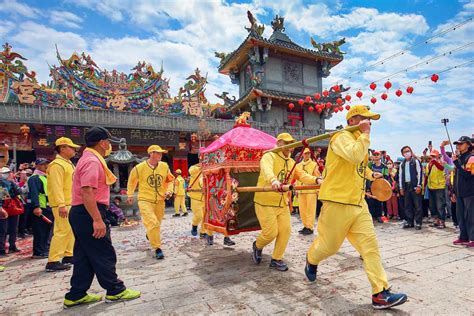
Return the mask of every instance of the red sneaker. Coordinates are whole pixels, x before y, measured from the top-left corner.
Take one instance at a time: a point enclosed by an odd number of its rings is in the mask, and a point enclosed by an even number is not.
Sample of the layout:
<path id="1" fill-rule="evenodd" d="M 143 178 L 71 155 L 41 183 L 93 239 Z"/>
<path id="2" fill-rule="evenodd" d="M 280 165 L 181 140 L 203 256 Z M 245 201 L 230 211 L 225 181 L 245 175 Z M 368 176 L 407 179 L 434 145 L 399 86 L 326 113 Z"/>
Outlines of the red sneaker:
<path id="1" fill-rule="evenodd" d="M 470 242 L 466 244 L 466 248 L 474 248 L 474 241 L 470 241 Z"/>
<path id="2" fill-rule="evenodd" d="M 453 245 L 466 245 L 470 242 L 468 240 L 458 239 L 454 241 L 453 240 Z"/>

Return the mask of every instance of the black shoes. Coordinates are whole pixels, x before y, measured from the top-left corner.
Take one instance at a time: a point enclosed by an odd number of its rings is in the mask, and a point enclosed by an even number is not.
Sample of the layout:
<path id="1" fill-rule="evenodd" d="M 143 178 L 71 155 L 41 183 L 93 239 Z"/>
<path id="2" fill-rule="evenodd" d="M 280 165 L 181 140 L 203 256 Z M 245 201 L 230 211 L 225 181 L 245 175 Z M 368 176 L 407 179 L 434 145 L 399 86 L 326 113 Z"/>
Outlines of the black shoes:
<path id="1" fill-rule="evenodd" d="M 197 226 L 192 226 L 192 228 L 191 232 L 192 236 L 197 236 Z"/>
<path id="2" fill-rule="evenodd" d="M 57 272 L 66 271 L 70 269 L 71 267 L 70 265 L 66 265 L 58 261 L 59 262 L 48 262 L 45 269 L 46 269 L 47 272 Z"/>
<path id="3" fill-rule="evenodd" d="M 186 213 L 183 213 L 182 217 L 183 215 L 183 217 L 188 216 L 188 212 L 184 212 Z"/>
<path id="4" fill-rule="evenodd" d="M 414 225 L 409 223 L 406 221 L 404 221 L 402 227 L 404 229 L 413 228 L 414 226 Z"/>
<path id="5" fill-rule="evenodd" d="M 276 270 L 284 272 L 284 271 L 288 271 L 288 266 L 282 260 L 278 260 L 272 259 L 271 260 L 269 267 L 270 265 L 270 268 L 276 269 Z"/>
<path id="6" fill-rule="evenodd" d="M 212 235 L 208 235 L 207 238 L 207 244 L 211 246 L 213 245 L 213 240 L 214 236 Z"/>
<path id="7" fill-rule="evenodd" d="M 161 249 L 159 247 L 157 250 L 156 248 L 155 254 L 155 258 L 158 260 L 164 259 L 164 255 Z"/>
<path id="8" fill-rule="evenodd" d="M 254 262 L 254 263 L 259 264 L 261 263 L 262 257 L 262 250 L 264 249 L 258 249 L 256 245 L 256 241 L 254 241 L 253 244 L 252 258 Z"/>
<path id="9" fill-rule="evenodd" d="M 67 256 L 69 257 L 65 257 L 62 259 L 62 263 L 65 265 L 73 265 L 73 257 L 71 256 Z"/>
<path id="10" fill-rule="evenodd" d="M 305 273 L 309 281 L 313 282 L 316 280 L 317 276 L 317 270 L 318 266 L 316 265 L 310 264 L 308 261 L 308 259 L 306 259 Z"/>
<path id="11" fill-rule="evenodd" d="M 182 216 L 178 213 L 174 213 L 176 214 L 172 215 L 172 217 L 178 217 Z"/>
<path id="12" fill-rule="evenodd" d="M 232 238 L 228 237 L 224 237 L 224 245 L 227 246 L 234 246 L 235 244 L 235 242 L 230 239 Z"/>
<path id="13" fill-rule="evenodd" d="M 311 235 L 315 232 L 313 230 L 305 227 L 299 231 L 298 232 L 303 235 Z"/>
<path id="14" fill-rule="evenodd" d="M 421 224 L 415 224 L 415 229 L 417 230 L 421 230 L 422 226 Z"/>

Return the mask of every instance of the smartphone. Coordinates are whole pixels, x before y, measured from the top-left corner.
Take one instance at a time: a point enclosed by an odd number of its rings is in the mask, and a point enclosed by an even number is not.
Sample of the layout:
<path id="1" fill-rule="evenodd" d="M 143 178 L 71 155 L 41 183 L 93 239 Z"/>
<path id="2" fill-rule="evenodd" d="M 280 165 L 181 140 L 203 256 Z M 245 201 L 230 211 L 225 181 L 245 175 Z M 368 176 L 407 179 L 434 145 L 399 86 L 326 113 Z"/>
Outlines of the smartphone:
<path id="1" fill-rule="evenodd" d="M 428 143 L 429 146 L 432 146 L 432 142 L 431 139 Z"/>

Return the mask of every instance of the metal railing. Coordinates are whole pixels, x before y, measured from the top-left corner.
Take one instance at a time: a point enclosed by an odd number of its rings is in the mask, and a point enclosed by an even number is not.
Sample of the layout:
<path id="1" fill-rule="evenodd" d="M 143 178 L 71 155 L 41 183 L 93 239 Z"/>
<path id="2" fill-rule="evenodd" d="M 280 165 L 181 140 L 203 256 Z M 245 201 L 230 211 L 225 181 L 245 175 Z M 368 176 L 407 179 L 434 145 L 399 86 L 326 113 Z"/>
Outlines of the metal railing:
<path id="1" fill-rule="evenodd" d="M 97 110 L 42 106 L 34 105 L 27 105 L 16 103 L 0 103 L 0 121 L 6 123 L 44 124 L 49 125 L 62 125 L 85 126 L 100 125 L 112 128 L 126 128 L 141 129 L 164 130 L 187 132 L 196 132 L 199 128 L 200 119 L 196 117 L 179 117 L 163 116 L 151 113 L 120 112 L 107 110 Z M 322 131 L 317 129 L 293 127 L 276 126 L 271 124 L 258 122 L 251 122 L 252 127 L 263 131 L 274 136 L 282 132 L 289 132 L 297 138 L 303 138 L 320 134 Z M 227 120 L 210 118 L 206 120 L 207 122 L 207 127 L 212 134 L 222 134 L 230 130 L 234 124 L 234 120 Z"/>

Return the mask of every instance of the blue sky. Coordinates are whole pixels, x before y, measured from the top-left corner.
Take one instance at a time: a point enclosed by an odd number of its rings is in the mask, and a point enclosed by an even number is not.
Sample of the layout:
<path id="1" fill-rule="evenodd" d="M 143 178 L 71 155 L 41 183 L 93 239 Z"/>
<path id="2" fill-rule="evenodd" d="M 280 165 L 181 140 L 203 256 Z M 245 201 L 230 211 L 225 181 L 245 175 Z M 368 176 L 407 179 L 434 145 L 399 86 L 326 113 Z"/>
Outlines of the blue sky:
<path id="1" fill-rule="evenodd" d="M 474 1 L 437 0 L 429 1 L 414 0 L 398 1 L 313 1 L 293 0 L 212 1 L 104 0 L 24 1 L 0 0 L 0 40 L 10 42 L 16 51 L 28 58 L 26 65 L 37 72 L 40 83 L 49 80 L 47 64 L 56 64 L 54 44 L 58 45 L 64 59 L 75 51 L 89 53 L 100 67 L 128 72 L 140 60 L 150 61 L 157 69 L 163 60 L 166 77 L 171 78 L 171 91 L 174 96 L 187 77 L 197 66 L 208 75 L 207 97 L 215 102 L 214 93 L 228 91 L 237 95 L 237 89 L 226 76 L 217 73 L 218 60 L 214 56 L 214 51 L 230 52 L 238 46 L 247 34 L 244 27 L 248 25 L 246 12 L 249 8 L 261 23 L 266 25 L 265 35 L 271 35 L 270 21 L 276 13 L 285 17 L 286 33 L 301 46 L 310 47 L 309 39 L 312 35 L 317 41 L 332 41 L 346 36 L 347 42 L 341 49 L 347 53 L 344 61 L 332 70 L 332 75 L 322 83 L 327 87 L 336 82 L 350 86 L 354 100 L 355 88 L 362 87 L 365 97 L 359 102 L 368 103 L 372 94 L 380 100 L 372 108 L 382 114 L 382 120 L 373 125 L 372 148 L 387 149 L 392 156 L 397 156 L 402 145 L 410 144 L 420 153 L 430 139 L 437 145 L 446 137 L 440 121 L 444 116 L 450 119 L 449 127 L 453 138 L 474 133 L 474 105 L 472 100 L 473 64 L 440 75 L 438 84 L 427 80 L 414 85 L 415 92 L 411 96 L 394 97 L 394 90 L 405 83 L 474 59 L 474 21 L 429 43 L 409 50 L 403 55 L 348 79 L 348 75 L 429 37 L 433 34 L 473 17 Z M 393 84 L 387 101 L 380 101 L 381 88 L 372 93 L 367 86 L 370 82 L 464 45 L 468 45 L 462 50 L 390 79 Z M 344 114 L 337 114 L 326 123 L 329 128 L 344 123 Z"/>

